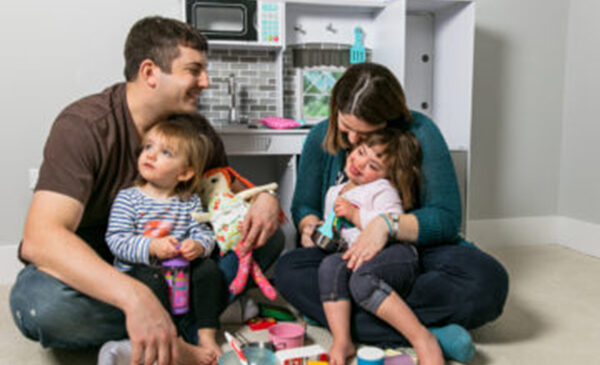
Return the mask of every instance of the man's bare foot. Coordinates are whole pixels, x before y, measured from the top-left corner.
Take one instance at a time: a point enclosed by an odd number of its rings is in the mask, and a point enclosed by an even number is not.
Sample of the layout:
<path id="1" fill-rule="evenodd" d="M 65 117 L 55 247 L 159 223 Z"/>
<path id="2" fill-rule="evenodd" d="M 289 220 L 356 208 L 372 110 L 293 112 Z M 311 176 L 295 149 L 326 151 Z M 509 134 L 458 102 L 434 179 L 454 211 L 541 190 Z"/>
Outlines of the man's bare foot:
<path id="1" fill-rule="evenodd" d="M 343 340 L 334 341 L 329 351 L 329 365 L 345 365 L 346 359 L 355 355 L 356 351 L 354 344 L 351 341 Z"/>
<path id="2" fill-rule="evenodd" d="M 204 346 L 198 346 L 192 345 L 187 343 L 181 339 L 178 343 L 179 357 L 179 363 L 183 365 L 217 365 L 218 356 L 214 349 Z"/>
<path id="3" fill-rule="evenodd" d="M 422 336 L 420 340 L 412 344 L 417 354 L 419 364 L 424 365 L 443 365 L 444 363 L 443 354 L 436 337 L 430 332 L 425 329 L 426 333 Z"/>

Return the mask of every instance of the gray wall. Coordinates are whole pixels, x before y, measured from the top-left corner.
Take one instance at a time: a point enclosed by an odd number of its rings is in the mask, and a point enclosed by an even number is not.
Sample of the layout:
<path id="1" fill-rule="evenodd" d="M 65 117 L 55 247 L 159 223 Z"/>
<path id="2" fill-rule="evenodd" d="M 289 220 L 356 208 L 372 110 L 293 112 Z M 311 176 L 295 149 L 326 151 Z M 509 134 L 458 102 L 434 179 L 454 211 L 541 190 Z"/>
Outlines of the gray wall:
<path id="1" fill-rule="evenodd" d="M 571 0 L 569 16 L 568 42 L 567 50 L 564 107 L 562 134 L 561 173 L 560 186 L 559 214 L 594 223 L 600 223 L 600 145 L 598 141 L 600 137 L 599 109 L 600 103 L 600 23 L 598 19 L 600 12 L 600 2 L 596 0 Z"/>
<path id="2" fill-rule="evenodd" d="M 568 12 L 569 2 L 562 0 L 478 0 L 476 4 L 476 23 L 473 110 L 471 177 L 470 186 L 470 219 L 487 219 L 513 217 L 553 215 L 557 214 L 559 185 L 561 146 L 561 128 L 563 109 L 563 92 Z M 571 23 L 579 20 L 571 18 Z"/>
<path id="3" fill-rule="evenodd" d="M 28 168 L 40 166 L 43 144 L 53 120 L 61 109 L 69 103 L 87 94 L 99 91 L 110 84 L 122 80 L 123 59 L 122 52 L 125 36 L 131 25 L 139 18 L 146 15 L 159 14 L 181 18 L 180 0 L 106 0 L 100 1 L 62 0 L 44 1 L 21 0 L 0 2 L 0 44 L 2 48 L 0 60 L 0 109 L 2 113 L 0 131 L 0 166 L 2 173 L 2 188 L 0 194 L 0 245 L 16 244 L 21 236 L 24 219 L 32 193 L 28 188 Z"/>

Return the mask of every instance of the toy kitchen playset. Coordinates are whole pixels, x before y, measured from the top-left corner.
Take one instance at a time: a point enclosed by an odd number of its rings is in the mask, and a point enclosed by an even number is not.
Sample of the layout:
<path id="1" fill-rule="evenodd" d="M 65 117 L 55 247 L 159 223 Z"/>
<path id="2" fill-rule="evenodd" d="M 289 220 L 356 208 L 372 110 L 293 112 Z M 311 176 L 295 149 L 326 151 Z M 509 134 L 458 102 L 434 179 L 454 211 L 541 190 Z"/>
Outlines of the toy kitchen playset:
<path id="1" fill-rule="evenodd" d="M 350 64 L 367 60 L 387 65 L 403 84 L 410 108 L 429 115 L 440 128 L 451 150 L 458 177 L 465 210 L 466 206 L 470 150 L 471 112 L 475 3 L 468 0 L 210 0 L 184 0 L 183 11 L 186 21 L 202 31 L 208 37 L 210 48 L 208 56 L 211 87 L 200 96 L 198 108 L 213 124 L 222 138 L 232 166 L 256 184 L 279 182 L 282 207 L 288 216 L 297 172 L 297 159 L 301 151 L 303 141 L 311 126 L 327 117 L 330 91 L 335 82 Z M 303 126 L 289 129 L 271 129 L 260 124 L 261 118 L 274 116 L 299 121 Z M 290 223 L 283 227 L 288 249 L 293 245 L 296 233 Z"/>

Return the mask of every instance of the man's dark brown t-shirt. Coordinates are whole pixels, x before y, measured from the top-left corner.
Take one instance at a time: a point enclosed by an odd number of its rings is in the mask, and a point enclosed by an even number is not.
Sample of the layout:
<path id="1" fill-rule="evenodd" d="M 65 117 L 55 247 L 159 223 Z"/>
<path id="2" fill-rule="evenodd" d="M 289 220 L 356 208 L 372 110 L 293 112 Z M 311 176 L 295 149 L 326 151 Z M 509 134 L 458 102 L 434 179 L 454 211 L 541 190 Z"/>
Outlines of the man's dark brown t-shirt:
<path id="1" fill-rule="evenodd" d="M 119 83 L 100 93 L 86 97 L 70 105 L 60 113 L 52 127 L 44 149 L 44 157 L 35 191 L 46 190 L 68 195 L 84 204 L 84 213 L 76 233 L 107 261 L 112 261 L 112 256 L 104 240 L 111 205 L 119 190 L 131 186 L 137 176 L 137 157 L 140 146 L 140 140 L 128 108 L 126 100 L 125 83 Z M 225 166 L 227 162 L 222 142 L 212 127 L 206 122 L 198 128 L 214 143 L 214 152 L 206 168 Z"/>

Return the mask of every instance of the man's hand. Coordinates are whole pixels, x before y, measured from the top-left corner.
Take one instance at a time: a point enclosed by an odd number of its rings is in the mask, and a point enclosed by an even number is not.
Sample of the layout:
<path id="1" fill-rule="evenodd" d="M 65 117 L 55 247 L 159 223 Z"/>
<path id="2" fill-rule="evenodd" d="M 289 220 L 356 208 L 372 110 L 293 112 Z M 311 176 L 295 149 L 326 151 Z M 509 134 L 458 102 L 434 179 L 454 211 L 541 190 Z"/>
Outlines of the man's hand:
<path id="1" fill-rule="evenodd" d="M 246 243 L 241 249 L 241 255 L 245 254 L 251 249 L 263 246 L 271 235 L 275 232 L 279 225 L 279 217 L 280 207 L 279 202 L 275 196 L 265 192 L 257 195 L 250 207 L 245 217 L 242 229 L 242 241 Z"/>
<path id="2" fill-rule="evenodd" d="M 141 363 L 148 365 L 154 364 L 154 360 L 159 365 L 176 365 L 178 356 L 177 345 L 177 332 L 168 314 L 150 290 L 145 287 L 141 287 L 131 299 L 125 310 L 127 331 L 131 342 L 132 348 L 131 365 L 137 365 Z"/>
<path id="3" fill-rule="evenodd" d="M 179 250 L 182 257 L 187 260 L 191 261 L 199 257 L 203 256 L 204 252 L 204 247 L 201 243 L 190 238 L 183 241 Z"/>
<path id="4" fill-rule="evenodd" d="M 150 244 L 150 255 L 158 258 L 159 259 L 168 259 L 177 256 L 180 252 L 176 247 L 179 242 L 174 236 L 166 236 L 168 237 L 157 238 L 152 240 Z"/>

